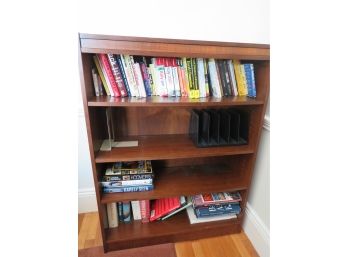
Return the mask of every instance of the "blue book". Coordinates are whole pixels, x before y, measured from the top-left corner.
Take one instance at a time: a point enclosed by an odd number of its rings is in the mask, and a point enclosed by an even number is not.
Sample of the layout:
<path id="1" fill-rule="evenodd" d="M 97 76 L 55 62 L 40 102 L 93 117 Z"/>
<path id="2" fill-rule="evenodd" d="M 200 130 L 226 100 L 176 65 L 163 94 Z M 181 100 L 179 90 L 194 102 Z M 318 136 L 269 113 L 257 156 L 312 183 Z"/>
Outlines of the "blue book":
<path id="1" fill-rule="evenodd" d="M 121 58 L 120 55 L 116 55 L 116 60 L 120 68 L 123 80 L 126 88 L 127 94 L 128 96 L 132 96 L 130 92 L 130 90 L 126 76 L 124 68 L 122 64 Z"/>
<path id="2" fill-rule="evenodd" d="M 248 91 L 248 96 L 251 97 L 256 97 L 256 89 L 255 80 L 253 64 L 243 64 L 245 72 L 246 79 Z"/>
<path id="3" fill-rule="evenodd" d="M 140 186 L 131 186 L 113 187 L 108 187 L 103 188 L 103 192 L 106 193 L 126 192 L 134 192 L 149 191 L 154 189 L 153 185 L 144 185 Z"/>
<path id="4" fill-rule="evenodd" d="M 241 209 L 240 208 L 239 204 L 234 204 L 230 203 L 232 204 L 216 205 L 207 206 L 199 207 L 195 208 L 195 213 L 197 217 L 203 217 L 217 215 L 228 214 L 232 213 L 235 214 L 239 214 Z"/>
<path id="5" fill-rule="evenodd" d="M 126 201 L 128 202 L 124 202 L 122 203 L 122 207 L 123 213 L 122 211 L 123 222 L 127 222 L 126 223 L 131 221 L 131 205 L 130 201 Z"/>

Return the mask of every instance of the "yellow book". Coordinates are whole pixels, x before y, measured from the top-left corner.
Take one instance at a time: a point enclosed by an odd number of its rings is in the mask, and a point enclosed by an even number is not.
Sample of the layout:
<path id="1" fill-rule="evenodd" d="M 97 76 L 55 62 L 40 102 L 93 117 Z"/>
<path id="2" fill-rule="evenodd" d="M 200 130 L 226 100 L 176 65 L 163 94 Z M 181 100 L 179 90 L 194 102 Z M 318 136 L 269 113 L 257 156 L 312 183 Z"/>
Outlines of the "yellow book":
<path id="1" fill-rule="evenodd" d="M 242 66 L 238 60 L 233 60 L 233 64 L 235 71 L 236 78 L 238 91 L 238 95 L 242 96 L 246 96 L 247 94 L 247 87 L 245 81 L 245 75 L 243 79 Z"/>
<path id="2" fill-rule="evenodd" d="M 95 64 L 98 71 L 98 73 L 102 81 L 102 83 L 106 92 L 106 93 L 109 97 L 111 95 L 107 86 L 102 70 L 98 59 L 96 55 L 94 55 L 93 58 Z"/>
<path id="3" fill-rule="evenodd" d="M 190 99 L 196 98 L 195 97 L 195 90 L 194 90 L 192 81 L 191 76 L 191 72 L 190 59 L 188 63 L 187 58 L 183 57 L 185 58 L 182 58 L 183 62 L 183 64 L 185 71 L 185 76 L 187 80 L 188 84 L 188 95 Z"/>

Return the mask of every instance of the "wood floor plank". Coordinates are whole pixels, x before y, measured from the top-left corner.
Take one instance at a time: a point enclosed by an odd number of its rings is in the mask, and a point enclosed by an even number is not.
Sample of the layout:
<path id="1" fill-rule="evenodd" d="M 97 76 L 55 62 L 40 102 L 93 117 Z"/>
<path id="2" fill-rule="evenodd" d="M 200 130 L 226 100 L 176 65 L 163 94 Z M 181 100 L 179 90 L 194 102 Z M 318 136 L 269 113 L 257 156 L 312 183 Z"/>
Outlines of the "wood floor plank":
<path id="1" fill-rule="evenodd" d="M 243 232 L 242 233 L 229 235 L 230 236 L 234 243 L 237 249 L 242 257 L 259 257 L 259 256 L 252 246 L 250 242 Z M 250 247 L 251 245 L 251 249 Z"/>
<path id="2" fill-rule="evenodd" d="M 196 256 L 193 249 L 191 241 L 183 241 L 185 242 L 181 242 L 175 243 L 175 248 L 177 257 L 196 257 Z"/>
<path id="3" fill-rule="evenodd" d="M 233 242 L 228 235 L 226 236 L 222 236 L 203 239 L 193 241 L 192 245 L 195 253 L 196 257 L 231 257 L 241 257 Z"/>
<path id="4" fill-rule="evenodd" d="M 84 214 L 82 213 L 83 214 L 79 214 L 78 217 L 78 233 L 80 233 L 80 230 L 82 226 L 82 222 L 84 218 Z"/>

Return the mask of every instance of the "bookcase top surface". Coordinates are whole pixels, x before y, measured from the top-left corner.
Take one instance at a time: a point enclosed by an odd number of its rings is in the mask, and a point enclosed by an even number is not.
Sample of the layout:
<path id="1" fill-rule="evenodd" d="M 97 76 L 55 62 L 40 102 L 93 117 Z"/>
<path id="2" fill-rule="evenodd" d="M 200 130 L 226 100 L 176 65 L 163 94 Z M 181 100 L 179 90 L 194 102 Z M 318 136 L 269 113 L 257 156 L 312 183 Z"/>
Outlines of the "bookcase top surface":
<path id="1" fill-rule="evenodd" d="M 230 59 L 234 58 L 239 59 L 269 60 L 270 56 L 270 45 L 266 44 L 237 43 L 233 42 L 202 41 L 196 40 L 170 39 L 158 38 L 136 37 L 87 34 L 79 34 L 81 53 L 103 53 L 126 54 L 134 55 L 155 56 L 180 57 L 192 57 L 213 58 Z"/>

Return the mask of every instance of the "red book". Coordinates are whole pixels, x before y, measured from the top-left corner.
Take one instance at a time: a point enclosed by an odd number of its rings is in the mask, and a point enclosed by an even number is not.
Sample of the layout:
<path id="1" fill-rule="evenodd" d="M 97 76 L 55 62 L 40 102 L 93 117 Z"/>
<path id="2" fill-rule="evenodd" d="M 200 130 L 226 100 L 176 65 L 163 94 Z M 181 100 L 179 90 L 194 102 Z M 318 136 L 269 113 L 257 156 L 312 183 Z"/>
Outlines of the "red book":
<path id="1" fill-rule="evenodd" d="M 150 201 L 148 200 L 142 200 L 138 201 L 140 202 L 140 209 L 141 213 L 142 223 L 146 223 L 149 222 L 150 214 Z"/>
<path id="2" fill-rule="evenodd" d="M 119 66 L 117 62 L 116 56 L 112 54 L 107 54 L 107 55 L 111 69 L 115 79 L 117 85 L 120 93 L 122 97 L 126 97 L 127 95 L 127 93 L 125 85 L 123 80 L 121 71 Z"/>
<path id="3" fill-rule="evenodd" d="M 150 221 L 154 221 L 162 217 L 175 210 L 181 206 L 180 199 L 180 197 L 173 197 L 171 198 L 157 199 L 153 201 L 152 208 L 151 207 Z"/>
<path id="4" fill-rule="evenodd" d="M 107 75 L 107 79 L 108 79 L 112 87 L 112 89 L 116 97 L 120 97 L 120 93 L 116 82 L 107 56 L 106 54 L 98 54 L 99 58 L 100 59 L 103 66 Z"/>

